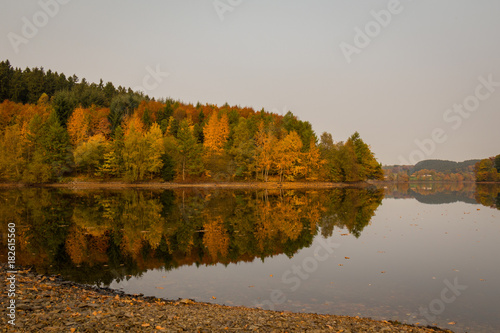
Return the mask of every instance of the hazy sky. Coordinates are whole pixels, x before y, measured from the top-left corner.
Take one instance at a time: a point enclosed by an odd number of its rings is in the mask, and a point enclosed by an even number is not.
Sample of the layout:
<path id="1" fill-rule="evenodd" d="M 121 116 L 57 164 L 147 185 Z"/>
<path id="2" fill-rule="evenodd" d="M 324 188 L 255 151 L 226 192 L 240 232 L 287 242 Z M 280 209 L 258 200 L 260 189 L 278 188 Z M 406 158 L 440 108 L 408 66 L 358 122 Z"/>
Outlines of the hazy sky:
<path id="1" fill-rule="evenodd" d="M 247 106 L 285 114 L 289 109 L 302 120 L 309 120 L 318 136 L 325 131 L 332 133 L 334 140 L 342 141 L 357 130 L 383 164 L 398 164 L 430 158 L 460 160 L 489 157 L 500 153 L 500 0 L 384 1 L 211 0 L 143 1 L 117 0 L 68 0 L 10 1 L 0 4 L 0 60 L 9 59 L 14 67 L 42 67 L 97 82 L 101 79 L 128 87 L 142 87 L 152 97 L 171 97 L 182 101 Z M 149 73 L 158 70 L 157 80 Z"/>

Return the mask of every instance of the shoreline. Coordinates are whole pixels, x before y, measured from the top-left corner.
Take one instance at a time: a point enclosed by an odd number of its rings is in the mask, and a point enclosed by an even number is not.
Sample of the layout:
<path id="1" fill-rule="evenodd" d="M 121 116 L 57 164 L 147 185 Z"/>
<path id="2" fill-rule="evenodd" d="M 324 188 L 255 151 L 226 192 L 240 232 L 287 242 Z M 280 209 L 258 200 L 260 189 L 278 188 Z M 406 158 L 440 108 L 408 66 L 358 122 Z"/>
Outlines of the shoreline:
<path id="1" fill-rule="evenodd" d="M 436 327 L 414 326 L 391 321 L 379 321 L 365 318 L 307 313 L 284 312 L 236 306 L 230 306 L 197 302 L 186 299 L 174 301 L 139 295 L 131 295 L 107 288 L 101 288 L 65 281 L 58 276 L 39 275 L 29 268 L 19 268 L 16 277 L 16 312 L 15 327 L 7 323 L 8 319 L 5 306 L 0 310 L 2 323 L 8 332 L 18 331 L 22 332 L 53 331 L 87 332 L 108 331 L 127 332 L 131 331 L 162 332 L 194 331 L 198 332 L 231 331 L 258 332 L 302 332 L 306 331 L 317 332 L 454 332 Z M 7 276 L 6 264 L 1 264 L 1 279 L 5 281 Z M 2 298 L 7 299 L 7 290 L 2 290 Z"/>
<path id="2" fill-rule="evenodd" d="M 346 183 L 322 182 L 231 182 L 212 183 L 210 182 L 200 183 L 175 183 L 161 182 L 139 183 L 115 182 L 75 181 L 64 183 L 52 183 L 31 185 L 20 183 L 0 183 L 0 188 L 36 188 L 40 187 L 47 188 L 93 189 L 113 189 L 136 188 L 142 188 L 149 189 L 154 188 L 161 189 L 184 188 L 203 188 L 254 189 L 282 189 L 323 188 L 363 188 L 377 186 L 368 182 Z"/>
<path id="3" fill-rule="evenodd" d="M 177 182 L 158 182 L 154 181 L 150 182 L 131 183 L 122 181 L 84 181 L 74 180 L 69 182 L 59 183 L 29 184 L 12 182 L 0 182 L 0 189 L 17 188 L 58 188 L 81 189 L 128 189 L 126 188 L 161 189 L 190 188 L 216 188 L 239 189 L 314 189 L 343 188 L 356 188 L 383 187 L 388 185 L 409 184 L 428 184 L 432 183 L 439 184 L 455 184 L 458 182 L 436 181 L 415 181 L 405 182 L 383 181 L 370 180 L 366 181 L 349 183 L 345 182 L 278 182 L 273 181 L 265 182 Z M 500 185 L 500 182 L 483 182 L 465 181 L 460 183 L 479 185 Z"/>

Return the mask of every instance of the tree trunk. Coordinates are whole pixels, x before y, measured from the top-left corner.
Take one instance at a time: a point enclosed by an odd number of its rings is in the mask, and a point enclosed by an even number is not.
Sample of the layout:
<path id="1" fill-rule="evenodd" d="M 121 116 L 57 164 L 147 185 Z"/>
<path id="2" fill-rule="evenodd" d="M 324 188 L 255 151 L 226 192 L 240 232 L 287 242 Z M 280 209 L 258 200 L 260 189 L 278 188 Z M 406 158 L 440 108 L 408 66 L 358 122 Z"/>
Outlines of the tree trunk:
<path id="1" fill-rule="evenodd" d="M 185 179 L 185 161 L 183 161 L 182 164 L 182 178 L 184 182 Z"/>

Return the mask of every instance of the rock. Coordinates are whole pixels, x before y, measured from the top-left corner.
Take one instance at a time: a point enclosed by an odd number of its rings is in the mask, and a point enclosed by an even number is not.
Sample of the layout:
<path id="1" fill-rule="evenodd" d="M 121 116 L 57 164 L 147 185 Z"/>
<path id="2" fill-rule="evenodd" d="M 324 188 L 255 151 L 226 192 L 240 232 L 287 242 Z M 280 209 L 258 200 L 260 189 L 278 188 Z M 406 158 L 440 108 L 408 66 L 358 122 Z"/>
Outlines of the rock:
<path id="1" fill-rule="evenodd" d="M 367 319 L 303 313 L 278 312 L 239 307 L 235 307 L 198 303 L 190 299 L 181 299 L 175 302 L 137 295 L 132 296 L 106 289 L 95 288 L 69 283 L 50 277 L 43 279 L 43 276 L 37 277 L 29 271 L 18 272 L 19 286 L 17 292 L 19 296 L 17 305 L 18 313 L 16 320 L 16 329 L 6 331 L 33 332 L 67 332 L 74 328 L 76 332 L 131 332 L 144 331 L 175 332 L 183 331 L 196 332 L 217 332 L 232 331 L 255 332 L 394 332 L 452 332 L 435 328 L 425 328 Z M 5 307 L 0 307 L 1 324 L 5 324 L 7 316 Z M 0 279 L 5 279 L 5 269 L 0 265 Z M 1 297 L 7 297 L 4 290 Z"/>

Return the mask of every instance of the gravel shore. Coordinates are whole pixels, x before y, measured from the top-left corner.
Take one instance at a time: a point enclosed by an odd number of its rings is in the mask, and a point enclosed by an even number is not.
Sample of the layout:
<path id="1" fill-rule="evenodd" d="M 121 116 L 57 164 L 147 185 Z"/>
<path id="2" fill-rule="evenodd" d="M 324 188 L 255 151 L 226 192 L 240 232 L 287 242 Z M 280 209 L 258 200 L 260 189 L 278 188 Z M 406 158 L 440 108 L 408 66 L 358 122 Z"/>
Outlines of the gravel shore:
<path id="1" fill-rule="evenodd" d="M 190 300 L 171 301 L 137 295 L 124 295 L 108 289 L 99 289 L 64 281 L 55 276 L 41 276 L 27 269 L 15 273 L 16 283 L 16 310 L 15 327 L 8 323 L 8 288 L 2 288 L 2 307 L 0 311 L 2 331 L 7 332 L 177 332 L 181 331 L 200 332 L 346 332 L 452 332 L 447 330 L 409 326 L 396 323 L 360 318 L 339 316 L 269 311 L 242 307 L 233 307 L 194 302 Z M 1 279 L 8 286 L 6 267 L 2 264 Z"/>

